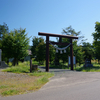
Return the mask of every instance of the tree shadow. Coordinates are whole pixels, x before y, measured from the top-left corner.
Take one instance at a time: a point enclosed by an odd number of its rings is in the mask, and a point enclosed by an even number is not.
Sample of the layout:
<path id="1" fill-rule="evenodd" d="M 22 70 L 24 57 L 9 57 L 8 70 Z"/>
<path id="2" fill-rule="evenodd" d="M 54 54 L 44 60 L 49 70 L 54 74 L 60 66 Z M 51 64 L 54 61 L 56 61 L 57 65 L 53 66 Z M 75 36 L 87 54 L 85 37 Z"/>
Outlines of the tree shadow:
<path id="1" fill-rule="evenodd" d="M 9 67 L 10 66 L 6 67 L 8 66 L 4 67 L 1 67 L 0 65 L 0 69 L 5 69 Z"/>
<path id="2" fill-rule="evenodd" d="M 84 71 L 88 72 L 92 70 L 93 71 L 100 70 L 100 66 L 94 66 L 92 67 L 82 67 L 74 69 L 77 71 L 81 71 L 86 70 Z"/>
<path id="3" fill-rule="evenodd" d="M 48 67 L 51 69 L 68 69 L 68 66 L 63 64 L 56 65 L 52 64 Z"/>

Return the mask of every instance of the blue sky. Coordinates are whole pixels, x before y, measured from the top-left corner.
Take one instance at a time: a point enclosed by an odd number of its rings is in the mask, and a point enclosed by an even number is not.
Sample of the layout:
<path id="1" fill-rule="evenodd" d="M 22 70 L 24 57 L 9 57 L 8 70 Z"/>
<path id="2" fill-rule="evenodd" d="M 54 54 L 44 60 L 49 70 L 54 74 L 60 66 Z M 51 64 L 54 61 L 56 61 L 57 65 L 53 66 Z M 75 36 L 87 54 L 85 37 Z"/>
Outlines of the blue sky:
<path id="1" fill-rule="evenodd" d="M 34 36 L 38 36 L 38 32 L 44 32 L 49 33 L 62 34 L 62 29 L 63 29 L 71 25 L 73 29 L 75 29 L 76 32 L 81 31 L 81 35 L 83 35 L 89 40 L 85 41 L 88 42 L 92 43 L 93 42 L 93 38 L 91 35 L 95 30 L 95 23 L 96 21 L 100 21 L 100 0 L 0 0 L 0 24 L 2 25 L 4 21 L 8 26 L 10 30 L 19 29 L 20 27 L 24 29 L 25 27 L 26 29 L 26 33 L 28 33 L 28 37 L 32 36 L 30 40 L 30 45 L 32 45 L 32 39 Z M 55 37 L 50 39 L 54 39 L 55 41 Z M 44 38 L 45 40 L 45 37 Z"/>

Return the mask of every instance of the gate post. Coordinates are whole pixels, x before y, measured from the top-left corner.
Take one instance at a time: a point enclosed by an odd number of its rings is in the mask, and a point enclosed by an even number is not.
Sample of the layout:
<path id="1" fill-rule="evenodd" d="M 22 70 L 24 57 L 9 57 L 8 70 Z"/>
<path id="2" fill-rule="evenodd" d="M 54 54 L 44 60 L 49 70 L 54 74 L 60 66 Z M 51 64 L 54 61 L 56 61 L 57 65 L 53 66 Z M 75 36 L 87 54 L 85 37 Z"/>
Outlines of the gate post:
<path id="1" fill-rule="evenodd" d="M 70 49 L 70 56 L 71 66 L 71 70 L 73 70 L 73 50 L 72 39 L 70 39 L 70 44 L 71 42 Z"/>
<path id="2" fill-rule="evenodd" d="M 46 38 L 46 72 L 49 72 L 49 35 L 47 35 Z"/>

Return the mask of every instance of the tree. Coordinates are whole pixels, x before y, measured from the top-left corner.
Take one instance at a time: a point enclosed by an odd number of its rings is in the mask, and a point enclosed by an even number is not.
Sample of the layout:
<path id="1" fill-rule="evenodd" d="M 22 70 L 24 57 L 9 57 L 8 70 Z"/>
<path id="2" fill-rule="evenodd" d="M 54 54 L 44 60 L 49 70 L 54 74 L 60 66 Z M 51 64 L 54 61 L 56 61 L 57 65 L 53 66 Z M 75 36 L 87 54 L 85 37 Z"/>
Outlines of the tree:
<path id="1" fill-rule="evenodd" d="M 54 62 L 55 56 L 55 48 L 51 45 L 49 43 L 49 55 L 50 65 L 53 60 Z"/>
<path id="2" fill-rule="evenodd" d="M 46 58 L 46 44 L 43 38 L 41 37 L 34 37 L 32 41 L 33 43 L 33 45 L 31 49 L 32 51 L 33 56 L 37 62 L 38 61 L 40 62 L 38 63 L 43 63 L 43 62 Z M 55 54 L 55 50 L 53 46 L 51 45 L 49 45 L 49 55 L 50 63 L 54 60 Z"/>
<path id="3" fill-rule="evenodd" d="M 4 37 L 4 34 L 8 34 L 9 33 L 9 29 L 6 23 L 3 23 L 3 25 L 0 25 L 0 49 L 2 49 L 2 41 Z M 3 51 L 2 53 L 2 60 L 7 61 L 7 59 Z"/>
<path id="4" fill-rule="evenodd" d="M 6 23 L 3 23 L 3 25 L 0 25 L 0 41 L 2 37 L 3 39 L 3 34 L 5 34 L 9 33 L 9 29 Z"/>
<path id="5" fill-rule="evenodd" d="M 77 40 L 74 39 L 73 42 L 73 55 L 76 56 L 77 63 L 81 64 L 83 62 L 83 58 L 84 54 L 83 56 L 84 52 L 82 52 L 82 50 L 81 46 L 79 46 L 77 45 L 77 41 L 81 41 L 80 44 L 87 39 L 84 39 L 84 36 L 79 35 L 81 34 L 80 30 L 79 32 L 77 32 L 70 26 L 64 29 L 63 30 L 62 34 L 70 35 L 74 36 L 78 36 L 79 39 Z M 68 57 L 70 54 L 70 48 L 67 48 L 66 51 L 66 53 L 60 56 L 62 57 L 59 58 L 62 58 L 63 61 L 68 59 Z M 71 40 L 64 38 L 63 37 L 62 42 L 64 42 L 71 43 L 69 41 Z M 61 46 L 59 47 L 63 47 L 65 46 Z"/>
<path id="6" fill-rule="evenodd" d="M 46 55 L 46 46 L 45 41 L 44 43 L 43 41 L 39 43 L 38 46 L 36 46 L 35 52 L 36 50 L 36 55 L 35 59 L 37 62 L 38 60 L 40 64 L 43 64 L 44 59 L 45 61 Z"/>
<path id="7" fill-rule="evenodd" d="M 82 52 L 83 50 L 85 57 L 84 55 L 84 60 L 87 58 L 91 60 L 94 56 L 94 48 L 93 47 L 90 43 L 86 42 L 88 43 L 84 42 L 82 46 Z"/>
<path id="8" fill-rule="evenodd" d="M 12 58 L 14 58 L 14 62 L 13 65 L 16 66 L 14 65 L 18 64 L 18 60 L 22 59 L 23 58 L 28 55 L 27 48 L 28 50 L 29 44 L 29 38 L 28 38 L 26 33 L 25 35 L 26 29 L 21 29 L 21 28 L 18 30 L 14 29 L 16 30 L 9 32 L 11 33 L 5 34 L 4 35 L 4 39 L 2 41 L 2 50 L 5 55 L 7 58 L 7 59 Z"/>
<path id="9" fill-rule="evenodd" d="M 37 38 L 39 37 L 34 37 L 32 41 L 33 43 L 32 47 L 31 48 L 32 53 L 33 57 L 36 57 L 36 47 L 40 44 L 38 43 L 44 42 L 44 39 L 41 37 Z"/>
<path id="10" fill-rule="evenodd" d="M 99 63 L 100 58 L 100 22 L 96 22 L 95 25 L 95 31 L 96 32 L 92 33 L 93 38 L 94 42 L 93 40 L 93 45 L 95 49 L 96 53 L 96 59 L 97 57 Z"/>

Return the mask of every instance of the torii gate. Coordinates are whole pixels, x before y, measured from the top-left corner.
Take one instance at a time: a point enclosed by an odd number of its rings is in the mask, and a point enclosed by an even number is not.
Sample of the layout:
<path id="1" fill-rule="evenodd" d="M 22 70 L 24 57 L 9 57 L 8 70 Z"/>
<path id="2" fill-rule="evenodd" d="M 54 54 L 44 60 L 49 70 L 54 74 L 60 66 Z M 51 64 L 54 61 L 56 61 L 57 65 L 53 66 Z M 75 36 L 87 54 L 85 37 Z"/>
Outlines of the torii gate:
<path id="1" fill-rule="evenodd" d="M 70 56 L 71 66 L 71 70 L 73 70 L 73 50 L 72 39 L 77 39 L 79 38 L 75 36 L 65 35 L 56 34 L 48 33 L 38 32 L 38 35 L 46 36 L 46 72 L 49 72 L 49 39 L 50 35 L 52 37 L 59 37 L 59 42 L 51 42 L 52 44 L 63 45 L 69 45 L 71 42 L 70 49 Z M 65 38 L 69 38 L 70 39 L 70 43 L 62 43 L 62 37 Z"/>

